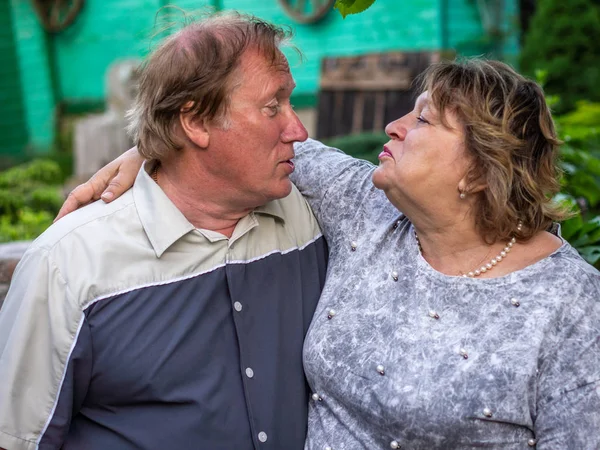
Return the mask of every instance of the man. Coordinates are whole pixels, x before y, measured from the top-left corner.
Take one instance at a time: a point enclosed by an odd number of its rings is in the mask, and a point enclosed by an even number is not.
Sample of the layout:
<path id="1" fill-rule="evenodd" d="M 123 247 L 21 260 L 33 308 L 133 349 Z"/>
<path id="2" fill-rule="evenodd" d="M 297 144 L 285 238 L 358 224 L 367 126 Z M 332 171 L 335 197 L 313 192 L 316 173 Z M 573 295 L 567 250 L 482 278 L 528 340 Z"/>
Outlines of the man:
<path id="1" fill-rule="evenodd" d="M 191 24 L 165 42 L 148 59 L 141 76 L 140 91 L 129 119 L 139 150 L 147 160 L 130 191 L 110 204 L 94 203 L 56 223 L 32 244 L 17 268 L 0 317 L 0 446 L 11 450 L 54 449 L 301 449 L 305 440 L 308 392 L 302 369 L 302 344 L 325 278 L 326 246 L 308 205 L 291 184 L 293 143 L 307 139 L 306 131 L 289 104 L 294 82 L 279 46 L 287 36 L 283 30 L 252 17 L 230 14 Z"/>

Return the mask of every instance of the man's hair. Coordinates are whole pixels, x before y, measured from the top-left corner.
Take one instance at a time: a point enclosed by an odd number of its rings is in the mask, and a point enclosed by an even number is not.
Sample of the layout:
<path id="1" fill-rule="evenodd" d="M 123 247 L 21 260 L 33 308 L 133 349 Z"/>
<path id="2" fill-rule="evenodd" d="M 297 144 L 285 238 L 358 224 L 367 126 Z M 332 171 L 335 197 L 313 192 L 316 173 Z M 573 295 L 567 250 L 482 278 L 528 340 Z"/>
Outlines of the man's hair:
<path id="1" fill-rule="evenodd" d="M 474 160 L 467 174 L 468 185 L 484 183 L 488 186 L 479 195 L 474 214 L 479 232 L 488 243 L 509 239 L 512 235 L 525 241 L 541 230 L 548 229 L 553 221 L 559 221 L 568 216 L 564 209 L 552 201 L 552 196 L 559 191 L 559 171 L 557 165 L 559 143 L 552 118 L 540 86 L 518 74 L 509 66 L 501 62 L 478 59 L 464 59 L 458 61 L 437 63 L 427 69 L 420 80 L 421 91 L 428 91 L 429 100 L 439 114 L 443 124 L 449 126 L 443 114 L 447 111 L 453 112 L 464 127 L 464 143 L 467 154 Z M 516 232 L 516 226 L 520 220 L 523 224 L 522 231 Z"/>
<path id="2" fill-rule="evenodd" d="M 202 19 L 186 26 L 168 38 L 150 55 L 141 68 L 139 91 L 133 107 L 128 113 L 130 123 L 128 128 L 141 155 L 150 160 L 161 160 L 172 151 L 181 149 L 183 136 L 177 131 L 180 113 L 190 113 L 200 120 L 206 120 L 226 128 L 230 96 L 241 76 L 237 72 L 241 57 L 247 49 L 256 49 L 269 62 L 276 64 L 281 62 L 280 46 L 292 36 L 290 30 L 275 26 L 253 16 L 232 12 L 227 12 Z"/>

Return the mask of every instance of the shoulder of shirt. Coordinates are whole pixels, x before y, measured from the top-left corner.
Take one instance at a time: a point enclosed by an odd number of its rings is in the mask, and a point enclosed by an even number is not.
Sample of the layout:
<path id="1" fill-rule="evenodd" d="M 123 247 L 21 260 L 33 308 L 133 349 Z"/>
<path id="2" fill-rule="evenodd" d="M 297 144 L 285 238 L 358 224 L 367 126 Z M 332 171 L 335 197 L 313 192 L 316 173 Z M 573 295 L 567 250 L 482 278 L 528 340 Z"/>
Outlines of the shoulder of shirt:
<path id="1" fill-rule="evenodd" d="M 308 203 L 293 183 L 291 193 L 287 197 L 273 201 L 264 208 L 259 209 L 263 211 L 271 211 L 285 222 L 286 226 L 289 230 L 293 230 L 297 237 L 301 241 L 314 239 L 321 233 L 313 213 Z"/>
<path id="2" fill-rule="evenodd" d="M 112 226 L 118 226 L 119 221 L 104 220 L 128 208 L 135 208 L 131 189 L 112 202 L 107 204 L 100 200 L 83 207 L 65 216 L 53 224 L 36 239 L 32 243 L 29 249 L 34 250 L 36 249 L 49 251 L 58 244 L 75 236 L 89 237 L 89 239 L 94 239 L 94 234 L 99 230 L 110 234 Z"/>

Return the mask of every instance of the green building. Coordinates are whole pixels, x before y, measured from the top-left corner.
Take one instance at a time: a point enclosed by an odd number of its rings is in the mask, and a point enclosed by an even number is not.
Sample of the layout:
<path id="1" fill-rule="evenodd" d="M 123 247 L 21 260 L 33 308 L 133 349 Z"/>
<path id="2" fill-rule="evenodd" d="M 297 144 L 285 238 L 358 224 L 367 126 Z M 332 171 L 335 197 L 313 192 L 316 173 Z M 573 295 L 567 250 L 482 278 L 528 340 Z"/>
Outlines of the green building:
<path id="1" fill-rule="evenodd" d="M 61 114 L 102 109 L 105 93 L 104 78 L 107 67 L 116 60 L 144 56 L 156 38 L 155 19 L 167 13 L 161 7 L 171 3 L 189 12 L 209 7 L 217 10 L 236 9 L 251 13 L 278 24 L 291 26 L 295 32 L 295 44 L 304 52 L 304 61 L 300 62 L 290 54 L 297 87 L 293 101 L 298 109 L 313 107 L 317 101 L 321 58 L 391 51 L 426 51 L 451 50 L 463 55 L 488 54 L 512 62 L 518 50 L 518 0 L 378 0 L 364 13 L 343 19 L 336 11 L 328 11 L 320 20 L 310 23 L 302 23 L 290 15 L 284 6 L 290 3 L 293 10 L 295 0 L 87 0 L 75 20 L 69 27 L 55 34 L 44 31 L 34 7 L 41 0 L 1 0 L 0 5 L 0 57 L 2 61 L 0 92 L 0 156 L 47 152 L 52 148 L 56 135 L 57 117 Z M 321 4 L 331 5 L 334 1 L 320 0 Z"/>

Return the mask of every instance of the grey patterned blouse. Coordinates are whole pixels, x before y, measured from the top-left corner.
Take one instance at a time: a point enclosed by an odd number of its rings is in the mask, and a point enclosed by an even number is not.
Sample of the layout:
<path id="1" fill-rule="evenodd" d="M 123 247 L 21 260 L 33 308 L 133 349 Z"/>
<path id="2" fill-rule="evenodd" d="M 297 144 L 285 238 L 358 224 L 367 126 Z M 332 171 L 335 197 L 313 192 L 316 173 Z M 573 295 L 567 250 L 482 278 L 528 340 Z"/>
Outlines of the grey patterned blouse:
<path id="1" fill-rule="evenodd" d="M 298 146 L 294 180 L 314 210 L 331 250 L 326 284 L 304 345 L 304 366 L 313 394 L 310 401 L 307 449 L 469 449 L 478 447 L 505 449 L 600 449 L 600 273 L 582 259 L 567 242 L 550 256 L 526 268 L 495 279 L 477 279 L 447 276 L 432 269 L 419 253 L 411 223 L 371 184 L 372 164 L 349 157 L 312 140 Z"/>

